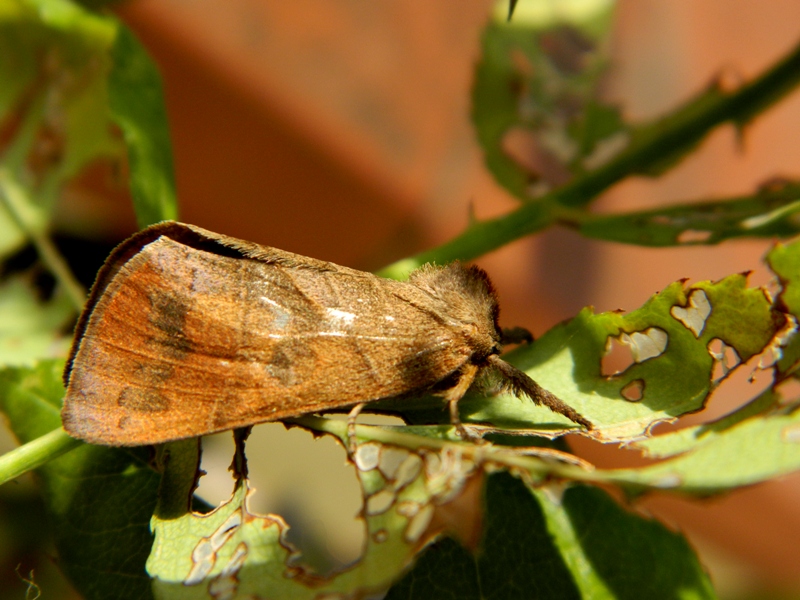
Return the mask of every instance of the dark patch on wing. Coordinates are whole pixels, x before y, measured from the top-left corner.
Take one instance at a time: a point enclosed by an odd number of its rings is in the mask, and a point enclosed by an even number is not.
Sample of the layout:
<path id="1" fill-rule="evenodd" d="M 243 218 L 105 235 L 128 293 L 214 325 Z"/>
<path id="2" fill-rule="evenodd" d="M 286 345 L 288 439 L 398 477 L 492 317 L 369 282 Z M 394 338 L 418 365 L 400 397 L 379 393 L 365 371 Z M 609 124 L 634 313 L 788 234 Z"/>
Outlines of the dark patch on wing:
<path id="1" fill-rule="evenodd" d="M 154 361 L 147 361 L 145 362 L 137 363 L 133 371 L 133 379 L 140 382 L 154 385 L 162 383 L 168 380 L 172 375 L 174 371 L 174 365 Z"/>
<path id="2" fill-rule="evenodd" d="M 185 303 L 175 296 L 158 290 L 150 295 L 151 309 L 151 324 L 163 334 L 153 338 L 152 341 L 164 347 L 168 355 L 177 359 L 183 359 L 192 349 L 192 342 L 185 336 L 184 329 L 187 315 L 189 308 Z"/>
<path id="3" fill-rule="evenodd" d="M 159 392 L 151 389 L 126 386 L 119 395 L 117 402 L 120 406 L 126 408 L 139 412 L 161 412 L 169 409 L 169 400 Z"/>
<path id="4" fill-rule="evenodd" d="M 269 373 L 274 377 L 279 380 L 283 386 L 287 386 L 291 384 L 292 377 L 291 366 L 291 360 L 280 345 L 276 345 L 268 364 L 267 368 Z"/>
<path id="5" fill-rule="evenodd" d="M 316 354 L 308 344 L 295 340 L 286 340 L 276 344 L 266 366 L 267 372 L 274 377 L 285 387 L 292 386 L 302 382 L 305 374 L 309 373 L 316 358 Z"/>

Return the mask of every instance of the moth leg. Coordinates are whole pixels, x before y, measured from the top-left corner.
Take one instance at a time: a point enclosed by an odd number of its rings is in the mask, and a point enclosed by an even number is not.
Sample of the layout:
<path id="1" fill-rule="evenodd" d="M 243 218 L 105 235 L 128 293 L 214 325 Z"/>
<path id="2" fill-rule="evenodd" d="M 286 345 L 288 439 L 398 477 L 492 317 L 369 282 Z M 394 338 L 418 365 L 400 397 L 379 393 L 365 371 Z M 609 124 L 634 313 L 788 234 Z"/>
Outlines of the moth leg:
<path id="1" fill-rule="evenodd" d="M 252 430 L 252 425 L 240 428 L 234 429 L 233 434 L 235 445 L 235 452 L 234 457 L 229 469 L 237 480 L 246 479 L 248 475 L 248 470 L 247 459 L 245 453 L 245 443 Z"/>
<path id="2" fill-rule="evenodd" d="M 477 442 L 483 442 L 482 437 L 468 430 L 461 421 L 458 409 L 458 402 L 466 393 L 473 381 L 478 370 L 478 366 L 473 364 L 469 364 L 462 368 L 459 378 L 455 385 L 446 390 L 441 393 L 448 405 L 451 423 L 455 428 L 458 434 L 462 439 Z"/>
<path id="3" fill-rule="evenodd" d="M 365 403 L 360 403 L 353 406 L 353 407 L 348 414 L 347 421 L 347 445 L 348 451 L 352 456 L 355 453 L 357 444 L 356 443 L 356 434 L 355 427 L 357 418 L 367 404 Z"/>

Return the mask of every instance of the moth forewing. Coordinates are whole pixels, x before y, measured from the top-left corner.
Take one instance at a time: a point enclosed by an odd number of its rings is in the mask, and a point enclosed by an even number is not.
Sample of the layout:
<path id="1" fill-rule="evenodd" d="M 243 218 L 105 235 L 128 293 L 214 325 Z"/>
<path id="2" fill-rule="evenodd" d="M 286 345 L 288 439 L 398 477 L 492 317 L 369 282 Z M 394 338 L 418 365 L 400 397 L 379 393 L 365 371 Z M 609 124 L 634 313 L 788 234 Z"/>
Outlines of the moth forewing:
<path id="1" fill-rule="evenodd" d="M 256 258 L 223 256 L 175 241 L 165 234 L 143 246 L 137 253 L 121 252 L 126 259 L 95 297 L 67 371 L 68 387 L 63 413 L 64 427 L 73 435 L 90 442 L 120 445 L 146 444 L 192 436 L 424 390 L 457 369 L 470 355 L 468 348 L 458 346 L 456 335 L 424 309 L 425 293 L 407 284 L 388 282 L 371 275 L 314 261 L 307 264 L 284 252 L 273 262 L 267 248 L 261 248 Z"/>

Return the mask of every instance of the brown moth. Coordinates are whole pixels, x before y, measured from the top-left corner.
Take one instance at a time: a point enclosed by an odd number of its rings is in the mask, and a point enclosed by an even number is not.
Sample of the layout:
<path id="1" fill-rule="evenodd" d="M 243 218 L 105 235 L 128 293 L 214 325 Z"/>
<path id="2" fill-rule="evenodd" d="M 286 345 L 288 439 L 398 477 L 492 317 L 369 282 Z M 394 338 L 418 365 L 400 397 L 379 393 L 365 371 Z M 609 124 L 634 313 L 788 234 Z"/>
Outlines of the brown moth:
<path id="1" fill-rule="evenodd" d="M 165 221 L 139 232 L 115 249 L 100 272 L 79 322 L 65 374 L 67 391 L 62 412 L 63 426 L 71 436 L 93 443 L 111 445 L 144 445 L 185 438 L 338 408 L 355 407 L 353 414 L 368 402 L 434 392 L 450 404 L 451 419 L 463 434 L 456 405 L 480 371 L 493 370 L 507 387 L 589 428 L 592 424 L 522 372 L 499 358 L 503 336 L 497 322 L 498 300 L 486 273 L 477 267 L 454 263 L 441 267 L 425 266 L 411 274 L 407 282 L 389 280 L 356 270 L 216 234 L 194 226 Z"/>

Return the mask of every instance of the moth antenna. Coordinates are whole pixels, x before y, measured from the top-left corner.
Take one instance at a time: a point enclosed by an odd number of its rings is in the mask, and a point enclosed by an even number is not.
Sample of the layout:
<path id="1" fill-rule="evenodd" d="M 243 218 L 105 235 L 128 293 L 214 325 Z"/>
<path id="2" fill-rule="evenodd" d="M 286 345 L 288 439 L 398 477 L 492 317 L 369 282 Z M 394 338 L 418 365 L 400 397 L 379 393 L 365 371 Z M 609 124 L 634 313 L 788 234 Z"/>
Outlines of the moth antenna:
<path id="1" fill-rule="evenodd" d="M 512 328 L 502 328 L 501 333 L 501 343 L 503 346 L 512 344 L 531 343 L 534 341 L 533 336 L 530 331 L 522 327 L 514 327 Z"/>
<path id="2" fill-rule="evenodd" d="M 490 355 L 488 359 L 489 364 L 501 374 L 504 384 L 516 396 L 523 394 L 529 397 L 534 403 L 543 405 L 553 411 L 566 417 L 572 421 L 585 427 L 590 430 L 593 428 L 592 423 L 556 396 L 542 387 L 524 372 L 504 361 L 498 355 Z"/>

